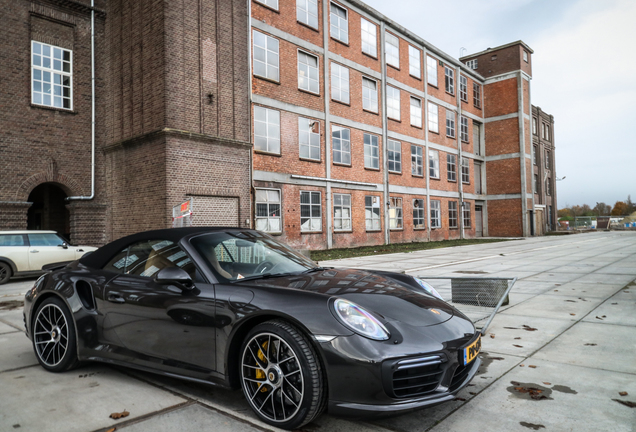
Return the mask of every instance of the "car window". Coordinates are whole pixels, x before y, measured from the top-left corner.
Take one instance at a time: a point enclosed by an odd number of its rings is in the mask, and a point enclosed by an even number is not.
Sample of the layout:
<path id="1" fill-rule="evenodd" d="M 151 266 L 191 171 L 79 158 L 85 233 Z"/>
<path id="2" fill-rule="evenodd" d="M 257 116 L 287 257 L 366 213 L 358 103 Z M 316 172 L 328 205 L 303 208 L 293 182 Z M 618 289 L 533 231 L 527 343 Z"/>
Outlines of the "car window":
<path id="1" fill-rule="evenodd" d="M 183 268 L 194 280 L 196 276 L 196 269 L 190 258 L 187 255 L 178 245 L 171 241 L 165 240 L 144 240 L 131 245 L 117 254 L 104 268 L 106 270 L 145 277 L 151 277 L 161 270 L 168 267 L 178 267 Z"/>
<path id="2" fill-rule="evenodd" d="M 26 246 L 26 244 L 24 236 L 19 234 L 9 234 L 5 235 L 0 235 L 0 247 L 9 246 Z"/>
<path id="3" fill-rule="evenodd" d="M 35 234 L 28 234 L 29 241 L 31 246 L 56 246 L 61 245 L 65 242 L 58 235 L 51 233 L 37 233 Z"/>

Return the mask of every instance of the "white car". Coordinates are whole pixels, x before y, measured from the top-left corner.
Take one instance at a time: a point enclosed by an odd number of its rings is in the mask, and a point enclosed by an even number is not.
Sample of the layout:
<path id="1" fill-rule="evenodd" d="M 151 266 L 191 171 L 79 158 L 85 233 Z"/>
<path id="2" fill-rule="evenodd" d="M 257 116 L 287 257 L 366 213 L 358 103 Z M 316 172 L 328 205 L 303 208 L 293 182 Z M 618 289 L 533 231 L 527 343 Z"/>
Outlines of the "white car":
<path id="1" fill-rule="evenodd" d="M 41 274 L 43 265 L 61 262 L 73 261 L 82 257 L 85 253 L 96 250 L 96 247 L 80 246 L 71 246 L 54 231 L 0 231 L 0 285 L 6 283 L 13 276 Z"/>

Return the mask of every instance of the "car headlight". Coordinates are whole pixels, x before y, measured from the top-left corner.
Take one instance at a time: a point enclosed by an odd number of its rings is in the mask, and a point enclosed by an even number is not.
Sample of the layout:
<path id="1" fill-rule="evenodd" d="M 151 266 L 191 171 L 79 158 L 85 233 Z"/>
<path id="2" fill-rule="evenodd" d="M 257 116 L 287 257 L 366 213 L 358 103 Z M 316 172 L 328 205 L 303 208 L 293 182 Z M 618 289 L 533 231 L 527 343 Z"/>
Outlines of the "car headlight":
<path id="1" fill-rule="evenodd" d="M 363 308 L 350 301 L 343 299 L 336 299 L 333 304 L 336 315 L 342 322 L 346 326 L 356 333 L 374 340 L 385 340 L 389 339 L 390 335 L 388 331 L 379 321 Z"/>
<path id="2" fill-rule="evenodd" d="M 412 277 L 425 291 L 441 300 L 444 300 L 440 294 L 438 293 L 436 289 L 426 282 L 416 277 Z"/>

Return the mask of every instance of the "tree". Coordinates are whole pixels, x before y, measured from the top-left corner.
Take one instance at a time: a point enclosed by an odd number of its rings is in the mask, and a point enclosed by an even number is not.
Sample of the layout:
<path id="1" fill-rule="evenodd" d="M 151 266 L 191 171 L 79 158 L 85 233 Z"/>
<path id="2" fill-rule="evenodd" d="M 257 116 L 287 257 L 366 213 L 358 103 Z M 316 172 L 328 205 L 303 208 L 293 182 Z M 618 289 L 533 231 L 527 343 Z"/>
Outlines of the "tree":
<path id="1" fill-rule="evenodd" d="M 625 214 L 630 214 L 636 211 L 636 204 L 631 201 L 631 195 L 628 195 L 626 202 L 627 208 L 627 213 Z"/>
<path id="2" fill-rule="evenodd" d="M 612 210 L 611 213 L 612 216 L 620 216 L 627 215 L 628 213 L 628 206 L 625 202 L 619 201 L 617 201 Z"/>
<path id="3" fill-rule="evenodd" d="M 572 215 L 571 210 L 567 207 L 565 208 L 559 209 L 557 213 L 558 217 L 559 218 L 568 217 L 572 217 Z"/>
<path id="4" fill-rule="evenodd" d="M 612 207 L 608 205 L 603 202 L 597 202 L 595 207 L 592 210 L 596 216 L 607 216 L 611 213 Z"/>

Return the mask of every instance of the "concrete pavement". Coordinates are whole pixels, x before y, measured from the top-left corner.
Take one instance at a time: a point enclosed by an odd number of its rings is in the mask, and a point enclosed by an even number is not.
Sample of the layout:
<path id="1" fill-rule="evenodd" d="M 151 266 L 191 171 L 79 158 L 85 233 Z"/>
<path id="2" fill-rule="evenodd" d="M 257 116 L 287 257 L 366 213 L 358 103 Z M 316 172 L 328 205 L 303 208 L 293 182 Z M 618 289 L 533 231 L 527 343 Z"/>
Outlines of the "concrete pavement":
<path id="1" fill-rule="evenodd" d="M 324 415 L 302 429 L 309 431 L 450 431 L 473 430 L 506 431 L 636 431 L 636 410 L 620 402 L 636 402 L 636 232 L 610 232 L 556 237 L 545 237 L 497 243 L 323 262 L 322 265 L 400 271 L 419 276 L 464 276 L 475 273 L 479 276 L 518 277 L 508 304 L 494 319 L 483 341 L 483 365 L 472 384 L 461 392 L 457 400 L 439 406 L 376 422 L 350 421 Z M 48 374 L 37 364 L 30 342 L 23 334 L 22 312 L 18 302 L 33 283 L 32 279 L 13 282 L 0 288 L 0 431 L 105 431 L 113 427 L 125 432 L 211 430 L 277 430 L 257 421 L 239 391 L 231 391 L 95 363 L 64 374 Z M 129 411 L 129 416 L 120 420 L 109 419 L 109 413 Z M 524 325 L 537 330 L 526 331 Z M 440 290 L 445 297 L 450 291 Z"/>

